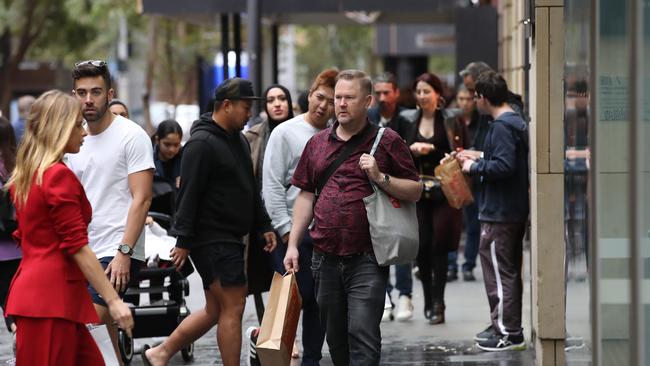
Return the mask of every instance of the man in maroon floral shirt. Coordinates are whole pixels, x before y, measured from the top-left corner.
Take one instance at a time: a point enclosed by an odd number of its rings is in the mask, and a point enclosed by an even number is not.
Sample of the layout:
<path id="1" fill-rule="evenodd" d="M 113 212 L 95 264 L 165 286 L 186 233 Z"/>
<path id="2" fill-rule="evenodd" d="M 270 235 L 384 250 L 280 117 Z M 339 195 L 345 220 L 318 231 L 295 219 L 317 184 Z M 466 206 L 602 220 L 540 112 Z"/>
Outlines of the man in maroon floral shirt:
<path id="1" fill-rule="evenodd" d="M 365 73 L 355 70 L 347 70 L 339 73 L 334 93 L 336 121 L 333 126 L 315 135 L 307 144 L 292 179 L 292 184 L 301 189 L 294 205 L 293 222 L 284 263 L 286 270 L 299 270 L 298 245 L 305 230 L 313 218 L 314 224 L 310 232 L 314 243 L 311 269 L 314 275 L 317 299 L 332 359 L 335 365 L 379 365 L 381 346 L 380 323 L 384 306 L 388 267 L 380 267 L 374 256 L 363 198 L 372 194 L 371 181 L 390 195 L 401 200 L 416 201 L 420 198 L 422 187 L 408 148 L 398 134 L 390 129 L 386 129 L 374 157 L 369 154 L 378 130 L 367 120 L 367 110 L 372 100 L 372 82 Z M 326 169 L 337 157 L 344 147 L 359 141 L 358 146 L 332 175 L 323 188 L 315 205 L 314 201 L 316 188 Z"/>

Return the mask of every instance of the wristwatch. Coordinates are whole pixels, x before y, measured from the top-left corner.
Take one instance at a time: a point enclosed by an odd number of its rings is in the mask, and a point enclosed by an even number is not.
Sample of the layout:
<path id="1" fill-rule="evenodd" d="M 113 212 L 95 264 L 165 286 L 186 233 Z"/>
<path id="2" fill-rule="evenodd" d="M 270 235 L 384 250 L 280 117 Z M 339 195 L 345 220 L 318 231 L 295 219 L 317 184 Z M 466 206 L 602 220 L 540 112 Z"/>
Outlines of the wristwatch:
<path id="1" fill-rule="evenodd" d="M 388 174 L 384 174 L 383 177 L 382 182 L 386 187 L 390 182 L 390 176 Z"/>
<path id="2" fill-rule="evenodd" d="M 125 255 L 132 256 L 134 252 L 132 248 L 128 245 L 123 243 L 118 246 L 118 251 Z"/>

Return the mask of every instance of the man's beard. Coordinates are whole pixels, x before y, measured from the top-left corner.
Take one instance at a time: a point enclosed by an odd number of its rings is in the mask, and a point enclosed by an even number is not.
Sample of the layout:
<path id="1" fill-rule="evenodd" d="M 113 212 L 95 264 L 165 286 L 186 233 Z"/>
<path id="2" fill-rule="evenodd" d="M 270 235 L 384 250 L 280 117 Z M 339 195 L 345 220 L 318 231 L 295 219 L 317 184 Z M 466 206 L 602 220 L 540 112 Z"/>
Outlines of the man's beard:
<path id="1" fill-rule="evenodd" d="M 391 112 L 389 107 L 391 106 L 388 103 L 384 101 L 380 101 L 379 104 L 379 108 L 382 113 L 389 112 Z"/>
<path id="2" fill-rule="evenodd" d="M 84 119 L 88 122 L 96 122 L 102 119 L 105 114 L 108 110 L 108 102 L 107 102 L 100 108 L 95 108 L 96 112 L 94 118 L 88 118 L 84 112 L 84 116 L 83 114 Z"/>

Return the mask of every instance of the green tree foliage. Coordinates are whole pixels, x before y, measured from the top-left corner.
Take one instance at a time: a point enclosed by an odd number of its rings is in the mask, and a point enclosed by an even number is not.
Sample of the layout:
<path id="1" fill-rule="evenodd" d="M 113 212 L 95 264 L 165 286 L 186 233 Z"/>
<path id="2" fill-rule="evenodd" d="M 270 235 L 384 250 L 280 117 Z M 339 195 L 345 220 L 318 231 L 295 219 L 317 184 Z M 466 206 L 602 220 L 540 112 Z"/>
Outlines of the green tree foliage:
<path id="1" fill-rule="evenodd" d="M 0 109 L 6 112 L 13 92 L 12 75 L 16 73 L 19 64 L 26 59 L 38 61 L 60 61 L 69 66 L 76 60 L 84 58 L 105 58 L 112 50 L 111 46 L 114 42 L 118 28 L 115 23 L 118 16 L 126 14 L 135 25 L 140 22 L 135 13 L 135 2 L 126 0 L 2 0 L 0 5 Z"/>
<path id="2" fill-rule="evenodd" d="M 297 75 L 299 85 L 308 86 L 316 75 L 324 69 L 334 67 L 341 70 L 350 68 L 363 70 L 372 74 L 376 74 L 378 60 L 374 54 L 374 28 L 367 26 L 331 26 L 297 26 L 296 31 L 296 62 L 298 66 Z"/>
<path id="3" fill-rule="evenodd" d="M 13 94 L 12 76 L 17 72 L 19 64 L 24 60 L 58 62 L 70 69 L 75 61 L 86 59 L 115 59 L 120 19 L 126 16 L 133 53 L 140 57 L 151 52 L 156 56 L 152 68 L 152 74 L 161 98 L 174 104 L 192 102 L 196 87 L 195 69 L 197 56 L 212 57 L 215 45 L 220 43 L 216 32 L 206 32 L 205 26 L 190 23 L 177 19 L 159 19 L 154 44 L 149 44 L 147 34 L 151 17 L 137 14 L 136 1 L 130 0 L 0 0 L 0 109 L 6 113 Z"/>

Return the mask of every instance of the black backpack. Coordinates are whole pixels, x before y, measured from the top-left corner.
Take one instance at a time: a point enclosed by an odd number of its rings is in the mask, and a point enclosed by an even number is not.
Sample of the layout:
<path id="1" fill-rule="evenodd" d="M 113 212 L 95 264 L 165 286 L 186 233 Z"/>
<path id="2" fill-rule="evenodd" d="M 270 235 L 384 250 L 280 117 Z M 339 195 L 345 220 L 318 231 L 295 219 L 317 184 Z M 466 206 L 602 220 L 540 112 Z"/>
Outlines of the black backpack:
<path id="1" fill-rule="evenodd" d="M 16 221 L 15 208 L 10 196 L 8 190 L 4 189 L 4 185 L 6 182 L 0 176 L 0 181 L 2 184 L 0 187 L 0 240 L 13 240 L 12 233 L 16 230 L 18 226 Z"/>

